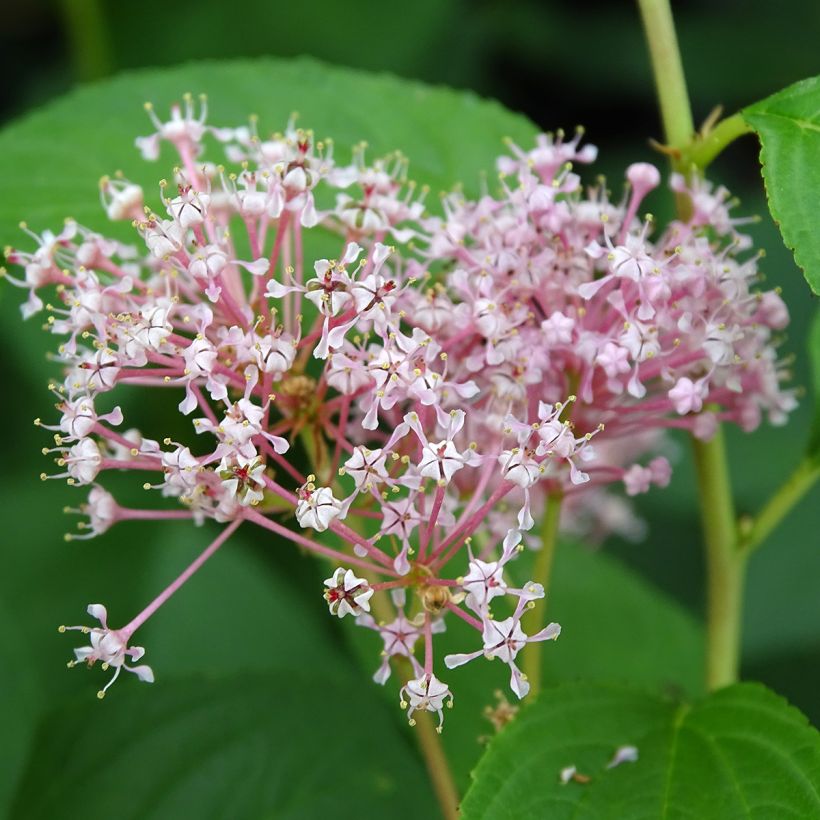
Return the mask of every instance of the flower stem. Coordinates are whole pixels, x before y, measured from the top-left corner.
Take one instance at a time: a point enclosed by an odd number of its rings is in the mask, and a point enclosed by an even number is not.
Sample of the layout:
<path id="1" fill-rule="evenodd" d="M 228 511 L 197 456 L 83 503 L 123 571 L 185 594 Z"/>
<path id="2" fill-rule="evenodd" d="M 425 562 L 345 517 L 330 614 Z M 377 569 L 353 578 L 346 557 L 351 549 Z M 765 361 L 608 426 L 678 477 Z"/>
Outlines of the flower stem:
<path id="1" fill-rule="evenodd" d="M 545 592 L 545 597 L 534 601 L 534 607 L 525 618 L 527 627 L 535 631 L 542 628 L 546 610 L 546 601 L 558 537 L 562 497 L 561 493 L 552 493 L 547 498 L 541 529 L 541 548 L 537 555 L 533 570 L 533 580 L 543 585 Z M 522 666 L 530 686 L 530 696 L 535 697 L 541 689 L 542 669 L 541 657 L 543 641 L 533 641 L 525 646 Z"/>
<path id="2" fill-rule="evenodd" d="M 693 123 L 686 83 L 670 6 L 668 0 L 638 0 L 639 7 L 649 48 L 665 136 L 670 146 L 683 147 L 690 141 L 695 129 Z"/>
<path id="3" fill-rule="evenodd" d="M 706 554 L 707 580 L 707 636 L 706 681 L 709 690 L 733 683 L 738 677 L 745 563 L 745 553 L 738 550 L 733 499 L 722 431 L 719 427 L 713 438 L 707 443 L 693 438 L 695 462 L 698 481 Z M 684 148 L 691 142 L 694 132 L 691 110 L 669 0 L 638 0 L 649 47 L 666 140 L 672 148 Z M 677 204 L 679 215 L 685 219 L 691 207 L 689 201 L 678 197 Z M 686 171 L 679 157 L 672 165 Z"/>
<path id="4" fill-rule="evenodd" d="M 743 595 L 746 554 L 737 548 L 734 508 L 722 429 L 718 430 L 708 443 L 693 438 L 694 457 L 699 489 L 706 554 L 707 578 L 707 624 L 706 683 L 709 690 L 714 690 L 737 681 L 739 668 Z"/>
<path id="5" fill-rule="evenodd" d="M 419 710 L 414 713 L 415 725 L 412 730 L 423 759 L 444 820 L 457 820 L 460 798 L 442 742 L 431 713 Z M 404 684 L 414 677 L 412 666 L 406 658 L 395 657 L 393 663 Z M 381 606 L 373 606 L 374 612 L 380 620 L 392 620 L 395 616 L 389 603 L 385 600 L 381 602 Z M 375 597 L 371 600 L 375 605 Z"/>
<path id="6" fill-rule="evenodd" d="M 739 542 L 740 549 L 747 554 L 751 552 L 765 540 L 780 522 L 811 488 L 820 476 L 820 463 L 806 457 L 798 466 L 789 478 L 772 496 L 755 518 L 741 527 Z"/>
<path id="7" fill-rule="evenodd" d="M 416 722 L 413 731 L 420 752 L 423 759 L 444 820 L 457 820 L 460 797 L 440 736 L 436 729 L 431 713 L 424 711 L 416 711 L 413 716 Z M 371 600 L 372 613 L 378 621 L 390 622 L 395 619 L 396 613 L 389 599 L 383 596 L 374 596 Z M 396 657 L 393 664 L 404 683 L 414 677 L 410 663 L 406 658 Z M 364 570 L 363 575 L 370 582 L 376 582 L 371 574 Z"/>
<path id="8" fill-rule="evenodd" d="M 216 551 L 223 545 L 242 523 L 243 518 L 237 518 L 223 530 L 199 556 L 143 610 L 124 627 L 119 631 L 125 635 L 130 636 L 195 574 Z"/>
<path id="9" fill-rule="evenodd" d="M 436 729 L 432 715 L 428 712 L 415 712 L 414 716 L 416 723 L 414 728 L 418 745 L 427 768 L 428 774 L 439 804 L 444 820 L 457 820 L 458 816 L 459 795 L 453 778 L 440 736 Z"/>

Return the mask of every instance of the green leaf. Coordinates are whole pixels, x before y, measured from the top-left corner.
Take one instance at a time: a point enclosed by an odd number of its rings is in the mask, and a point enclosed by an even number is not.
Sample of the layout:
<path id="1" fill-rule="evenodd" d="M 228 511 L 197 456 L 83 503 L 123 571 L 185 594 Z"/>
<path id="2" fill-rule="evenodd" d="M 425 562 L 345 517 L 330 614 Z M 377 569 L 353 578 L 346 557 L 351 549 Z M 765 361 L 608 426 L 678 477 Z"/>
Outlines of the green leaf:
<path id="1" fill-rule="evenodd" d="M 153 131 L 142 104 L 150 99 L 162 116 L 187 91 L 209 94 L 209 123 L 220 126 L 245 124 L 252 113 L 258 114 L 261 134 L 284 129 L 292 112 L 299 111 L 299 124 L 316 132 L 317 138 L 332 137 L 342 161 L 349 160 L 352 146 L 367 140 L 369 156 L 375 157 L 400 149 L 411 161 L 409 177 L 432 188 L 433 196 L 461 181 L 467 193 L 478 194 L 481 172 L 492 168 L 505 136 L 529 142 L 537 131 L 525 118 L 467 92 L 432 87 L 392 77 L 327 66 L 306 58 L 289 61 L 269 59 L 191 64 L 171 69 L 139 71 L 79 89 L 0 131 L 0 169 L 5 193 L 0 202 L 0 238 L 16 244 L 20 236 L 17 225 L 24 218 L 36 230 L 59 227 L 67 215 L 93 228 L 112 230 L 98 203 L 98 178 L 119 169 L 146 188 L 146 196 L 158 200 L 158 179 L 168 175 L 171 152 L 166 150 L 159 163 L 144 163 L 134 145 L 135 137 Z M 128 227 L 123 235 L 135 235 Z"/>
<path id="2" fill-rule="evenodd" d="M 237 676 L 216 680 L 179 681 L 158 687 L 136 686 L 106 702 L 67 707 L 49 718 L 39 734 L 10 816 L 19 820 L 40 818 L 133 819 L 184 817 L 209 818 L 288 818 L 429 817 L 434 811 L 432 797 L 421 767 L 385 710 L 360 684 L 326 678 L 318 669 L 282 674 Z"/>
<path id="3" fill-rule="evenodd" d="M 546 644 L 543 653 L 545 679 L 549 682 L 578 679 L 618 681 L 650 688 L 659 692 L 685 692 L 691 695 L 701 694 L 704 645 L 701 624 L 678 604 L 610 555 L 572 544 L 561 545 L 557 556 L 547 616 L 562 623 L 562 637 L 552 646 Z M 650 536 L 648 548 L 660 548 L 656 538 Z"/>
<path id="4" fill-rule="evenodd" d="M 463 802 L 463 820 L 593 819 L 726 820 L 769 820 L 820 817 L 820 735 L 795 708 L 760 684 L 739 684 L 720 691 L 692 706 L 659 699 L 632 690 L 590 685 L 563 686 L 544 691 L 540 699 L 495 739 L 474 773 L 474 783 Z M 605 769 L 618 746 L 637 745 L 639 761 Z M 559 783 L 559 771 L 571 764 L 591 781 Z"/>
<path id="5" fill-rule="evenodd" d="M 785 243 L 792 251 L 814 294 L 820 294 L 820 236 L 816 216 L 820 207 L 820 93 L 820 76 L 797 83 L 743 110 L 743 117 L 758 134 L 762 145 L 760 157 L 770 210 L 779 227 Z"/>

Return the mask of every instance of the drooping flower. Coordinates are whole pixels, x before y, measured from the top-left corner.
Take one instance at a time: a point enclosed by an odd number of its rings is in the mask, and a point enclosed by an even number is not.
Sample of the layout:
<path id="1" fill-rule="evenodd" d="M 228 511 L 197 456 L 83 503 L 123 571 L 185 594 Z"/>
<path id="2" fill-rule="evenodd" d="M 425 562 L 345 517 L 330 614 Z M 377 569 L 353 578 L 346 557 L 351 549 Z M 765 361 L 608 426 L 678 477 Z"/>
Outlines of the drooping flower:
<path id="1" fill-rule="evenodd" d="M 145 650 L 138 646 L 129 646 L 130 634 L 129 629 L 113 630 L 107 626 L 107 608 L 100 604 L 90 604 L 87 608 L 88 614 L 100 622 L 101 627 L 71 626 L 60 626 L 59 632 L 77 631 L 90 636 L 90 645 L 74 649 L 75 659 L 69 662 L 69 669 L 84 661 L 90 668 L 99 661 L 104 672 L 111 666 L 114 670 L 114 674 L 107 684 L 96 694 L 102 699 L 111 685 L 116 681 L 123 669 L 134 674 L 142 681 L 150 683 L 154 682 L 153 670 L 147 665 L 130 666 L 126 661 L 137 662 L 143 657 Z"/>
<path id="2" fill-rule="evenodd" d="M 410 725 L 415 725 L 415 719 L 411 716 L 419 710 L 434 712 L 438 715 L 439 721 L 437 731 L 441 732 L 443 725 L 443 708 L 446 703 L 450 708 L 453 702 L 453 698 L 448 686 L 431 673 L 427 673 L 416 679 L 409 680 L 401 689 L 402 707 L 407 709 L 407 714 Z"/>

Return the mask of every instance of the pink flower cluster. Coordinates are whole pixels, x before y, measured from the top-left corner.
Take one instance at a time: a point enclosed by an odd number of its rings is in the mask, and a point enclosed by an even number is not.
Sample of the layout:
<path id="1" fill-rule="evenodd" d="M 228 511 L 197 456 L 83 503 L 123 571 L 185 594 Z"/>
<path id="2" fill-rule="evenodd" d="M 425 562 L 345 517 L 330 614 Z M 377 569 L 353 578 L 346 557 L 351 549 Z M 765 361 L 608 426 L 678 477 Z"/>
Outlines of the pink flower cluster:
<path id="1" fill-rule="evenodd" d="M 527 636 L 521 617 L 545 591 L 536 581 L 514 587 L 506 566 L 522 551 L 548 496 L 566 499 L 564 526 L 605 532 L 635 528 L 626 501 L 605 488 L 620 484 L 630 496 L 669 482 L 670 464 L 657 451 L 665 428 L 678 427 L 707 438 L 722 419 L 752 430 L 764 413 L 779 424 L 795 403 L 784 390 L 772 335 L 789 319 L 777 293 L 756 291 L 758 259 L 730 213 L 726 191 L 673 176 L 672 187 L 692 200 L 691 219 L 673 221 L 654 238 L 653 221 L 637 217 L 643 198 L 661 179 L 652 165 L 629 166 L 627 195 L 613 203 L 604 187 L 584 189 L 572 165 L 594 161 L 594 147 L 543 135 L 529 152 L 510 144 L 511 155 L 498 159 L 499 189 L 473 202 L 456 193 L 443 199 L 443 216 L 429 215 L 400 154 L 368 163 L 361 147 L 347 166 L 335 162 L 332 144 L 290 124 L 285 133 L 261 137 L 255 125 L 217 129 L 206 124 L 205 106 L 187 98 L 164 122 L 148 107 L 156 132 L 136 142 L 146 159 L 155 159 L 166 141 L 180 156 L 172 182 L 160 182 L 158 209 L 145 206 L 142 188 L 123 178 L 101 180 L 101 202 L 109 218 L 131 220 L 143 245 L 123 245 L 68 220 L 60 233 L 33 234 L 34 251 L 9 250 L 7 257 L 25 270 L 26 317 L 45 308 L 66 374 L 53 388 L 61 415 L 53 429 L 58 476 L 90 489 L 80 538 L 98 535 L 122 520 L 183 518 L 227 524 L 195 562 L 122 630 L 110 630 L 100 604 L 88 609 L 102 624 L 76 656 L 154 679 L 148 666 L 129 667 L 144 651 L 129 645 L 132 635 L 242 524 L 256 525 L 334 562 L 323 593 L 332 614 L 379 632 L 384 654 L 374 679 L 384 684 L 397 657 L 408 661 L 413 673 L 400 692 L 409 720 L 418 709 L 441 713 L 453 695 L 438 677 L 433 638 L 453 616 L 475 627 L 475 645 L 442 660 L 449 669 L 483 655 L 509 664 L 512 690 L 522 698 L 530 688 L 515 659 L 528 643 L 558 638 L 557 623 Z M 180 442 L 132 429 L 107 395 L 122 385 L 172 389 L 196 434 Z M 122 507 L 99 483 L 109 471 L 138 471 L 146 488 L 179 503 L 179 509 Z M 331 238 L 336 257 L 315 259 L 309 249 Z M 218 148 L 228 168 L 205 157 Z"/>

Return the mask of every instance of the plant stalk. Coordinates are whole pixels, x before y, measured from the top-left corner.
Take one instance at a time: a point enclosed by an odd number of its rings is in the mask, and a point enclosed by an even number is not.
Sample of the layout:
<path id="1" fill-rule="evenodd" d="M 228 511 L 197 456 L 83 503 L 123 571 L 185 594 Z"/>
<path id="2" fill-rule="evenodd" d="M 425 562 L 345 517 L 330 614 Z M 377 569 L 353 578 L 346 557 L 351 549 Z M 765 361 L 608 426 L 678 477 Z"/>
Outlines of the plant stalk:
<path id="1" fill-rule="evenodd" d="M 418 745 L 425 763 L 432 786 L 437 798 L 444 820 L 457 820 L 459 813 L 458 809 L 460 797 L 453 778 L 440 736 L 435 727 L 433 716 L 430 712 L 418 712 L 413 714 L 417 724 L 414 728 Z"/>
<path id="2" fill-rule="evenodd" d="M 61 0 L 60 4 L 71 60 L 77 79 L 82 83 L 106 77 L 112 73 L 112 61 L 103 0 Z"/>
<path id="3" fill-rule="evenodd" d="M 754 519 L 746 526 L 741 528 L 739 543 L 740 549 L 747 554 L 753 551 L 767 538 L 780 522 L 803 497 L 820 477 L 820 464 L 807 457 L 798 466 L 789 478 L 773 495 Z"/>
<path id="4" fill-rule="evenodd" d="M 707 579 L 707 635 L 706 682 L 709 690 L 715 690 L 738 680 L 740 653 L 744 580 L 745 573 L 746 554 L 737 548 L 734 508 L 722 429 L 708 442 L 693 439 L 695 465 L 698 479 L 706 553 Z"/>
<path id="5" fill-rule="evenodd" d="M 432 714 L 426 711 L 416 711 L 413 716 L 416 722 L 413 732 L 444 820 L 457 820 L 460 797 L 443 745 L 440 734 L 436 730 Z M 371 600 L 372 613 L 378 621 L 390 622 L 397 616 L 389 600 L 381 596 L 374 596 Z M 407 659 L 398 657 L 394 660 L 394 665 L 404 684 L 413 677 L 412 667 Z M 361 575 L 371 582 L 375 581 L 369 572 L 363 570 Z"/>
<path id="6" fill-rule="evenodd" d="M 745 564 L 745 554 L 738 550 L 733 499 L 723 434 L 720 427 L 708 443 L 692 438 L 698 483 L 705 544 L 707 576 L 707 626 L 706 681 L 710 691 L 730 684 L 738 678 Z M 672 147 L 684 148 L 691 143 L 695 130 L 669 0 L 638 0 L 648 43 L 667 143 Z M 677 204 L 680 217 L 685 219 L 691 206 L 685 198 L 678 197 Z"/>
<path id="7" fill-rule="evenodd" d="M 544 587 L 545 597 L 534 601 L 534 607 L 525 617 L 526 625 L 525 632 L 534 632 L 542 628 L 546 610 L 546 602 L 558 538 L 562 498 L 561 493 L 551 493 L 547 498 L 541 529 L 541 548 L 537 555 L 533 570 L 533 580 Z M 530 697 L 534 698 L 540 692 L 542 680 L 542 641 L 535 641 L 526 645 L 523 657 L 523 671 L 530 685 Z"/>
<path id="8" fill-rule="evenodd" d="M 671 146 L 681 148 L 689 143 L 695 131 L 691 111 L 686 83 L 671 10 L 668 0 L 637 0 L 648 44 L 666 142 Z"/>

